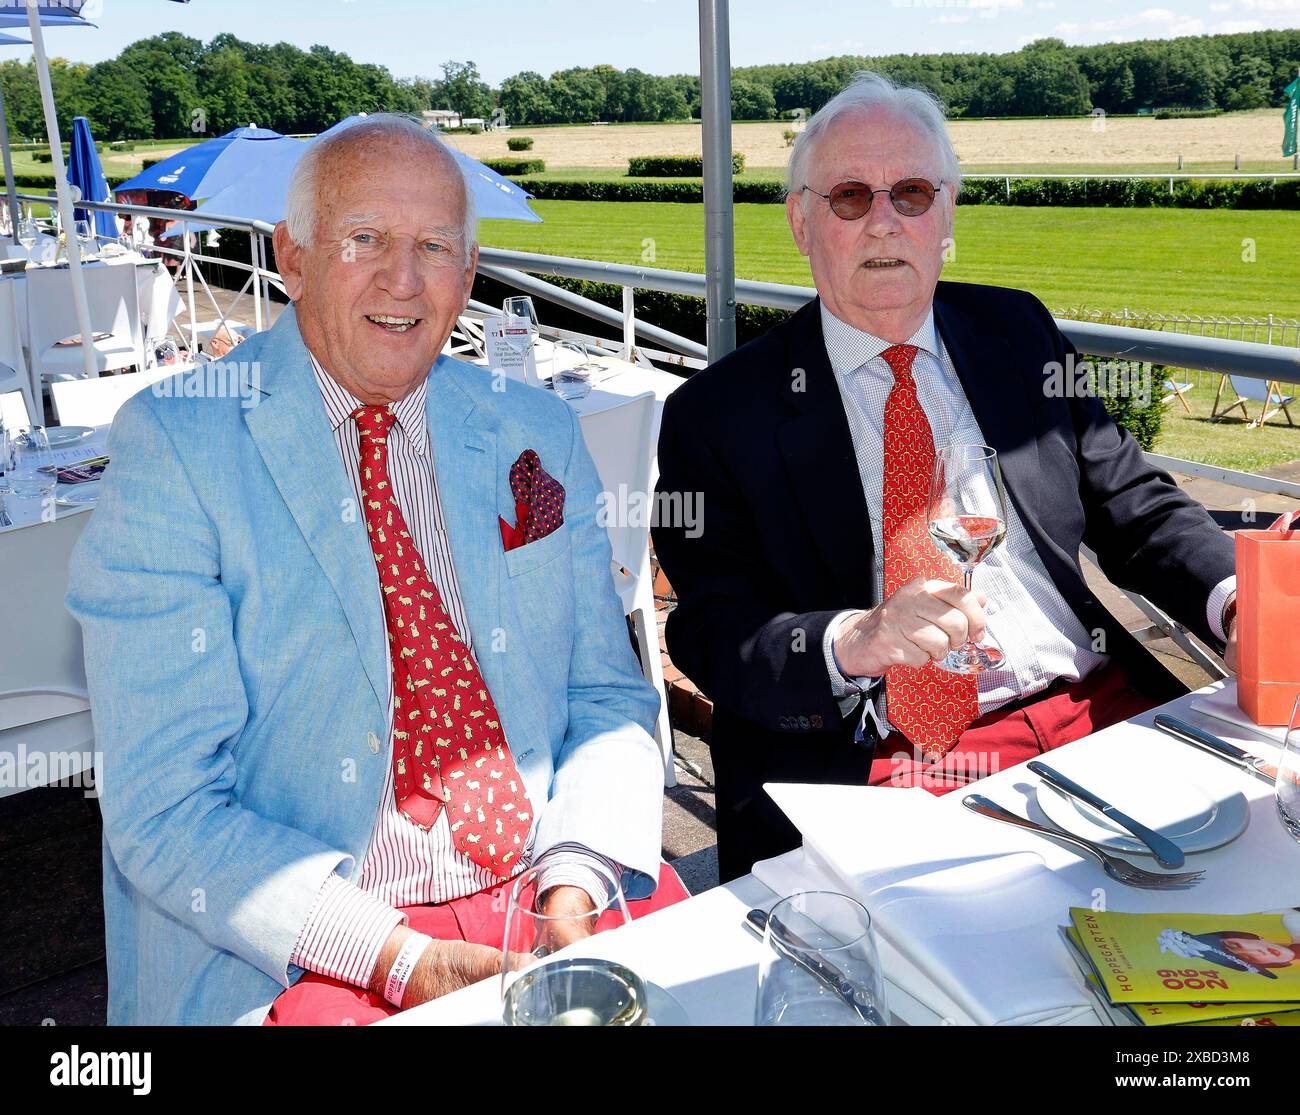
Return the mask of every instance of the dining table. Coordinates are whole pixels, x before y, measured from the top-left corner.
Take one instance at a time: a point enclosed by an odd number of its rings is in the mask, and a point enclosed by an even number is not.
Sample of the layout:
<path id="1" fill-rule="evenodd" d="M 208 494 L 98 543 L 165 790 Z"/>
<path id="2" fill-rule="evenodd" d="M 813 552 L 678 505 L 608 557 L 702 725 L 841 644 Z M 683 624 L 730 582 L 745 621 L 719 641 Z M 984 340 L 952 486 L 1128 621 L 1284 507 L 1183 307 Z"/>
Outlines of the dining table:
<path id="1" fill-rule="evenodd" d="M 961 800 L 973 791 L 1031 819 L 1046 820 L 1036 803 L 1040 778 L 1021 765 L 995 772 L 958 791 L 934 798 L 922 789 L 887 789 L 894 818 L 924 817 L 928 847 L 947 847 L 945 863 L 936 865 L 932 851 L 919 852 L 909 869 L 907 849 L 874 834 L 846 858 L 858 857 L 862 874 L 851 879 L 809 841 L 810 824 L 802 847 L 754 866 L 752 873 L 570 947 L 569 952 L 621 962 L 677 1002 L 667 1024 L 750 1025 L 754 1020 L 759 970 L 767 947 L 745 922 L 751 908 L 771 909 L 781 898 L 800 891 L 827 890 L 855 894 L 871 911 L 885 913 L 882 895 L 896 905 L 932 896 L 937 878 L 956 895 L 961 895 L 963 874 L 982 881 L 991 857 L 982 857 L 969 838 L 973 825 L 986 825 L 1012 840 L 1013 856 L 1000 849 L 1007 885 L 968 895 L 964 916 L 952 926 L 941 966 L 949 978 L 936 978 L 935 950 L 923 942 L 875 929 L 893 1025 L 971 1025 L 981 1020 L 980 973 L 993 971 L 1040 986 L 1074 1005 L 1058 1013 L 1053 1025 L 1115 1025 L 1116 1016 L 1093 1001 L 1058 931 L 1073 904 L 1130 911 L 1240 913 L 1300 906 L 1300 844 L 1289 835 L 1278 816 L 1272 786 L 1153 728 L 1155 714 L 1170 714 L 1275 762 L 1279 746 L 1265 735 L 1200 711 L 1232 681 L 1216 683 L 1049 752 L 1053 766 L 1094 785 L 1117 770 L 1148 778 L 1163 769 L 1170 779 L 1188 778 L 1244 798 L 1246 828 L 1227 843 L 1187 857 L 1187 867 L 1205 870 L 1202 881 L 1186 890 L 1133 890 L 1108 879 L 1096 863 L 1051 840 L 972 815 Z M 501 1025 L 501 982 L 494 977 L 395 1015 L 378 1025 Z M 833 814 L 837 795 L 848 801 L 864 787 L 800 787 Z M 892 885 L 872 895 L 862 884 L 877 864 L 888 865 Z M 847 814 L 829 820 L 849 832 L 871 833 L 867 818 Z M 908 923 L 895 915 L 894 928 Z"/>

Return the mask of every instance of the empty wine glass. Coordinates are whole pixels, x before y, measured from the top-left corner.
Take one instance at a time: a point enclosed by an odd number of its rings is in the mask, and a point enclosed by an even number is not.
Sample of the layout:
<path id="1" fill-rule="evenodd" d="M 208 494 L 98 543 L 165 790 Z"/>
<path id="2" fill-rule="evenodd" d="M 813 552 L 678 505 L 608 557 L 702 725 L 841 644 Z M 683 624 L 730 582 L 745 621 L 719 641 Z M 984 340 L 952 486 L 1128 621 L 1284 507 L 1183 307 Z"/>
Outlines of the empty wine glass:
<path id="1" fill-rule="evenodd" d="M 46 499 L 54 493 L 57 482 L 55 463 L 52 456 L 46 431 L 43 426 L 28 424 L 9 428 L 7 436 L 6 488 L 17 497 L 27 499 Z"/>
<path id="2" fill-rule="evenodd" d="M 1006 499 L 996 451 L 987 445 L 948 445 L 936 454 L 928 510 L 928 530 L 933 542 L 962 568 L 965 590 L 970 593 L 974 568 L 1005 539 L 1007 527 Z M 968 639 L 961 647 L 950 652 L 934 665 L 951 672 L 974 673 L 1000 668 L 1006 656 L 994 646 Z"/>
<path id="3" fill-rule="evenodd" d="M 1298 696 L 1288 721 L 1283 750 L 1279 760 L 1275 788 L 1278 813 L 1286 829 L 1296 840 L 1300 842 L 1300 698 Z"/>
<path id="4" fill-rule="evenodd" d="M 557 395 L 569 401 L 579 400 L 590 394 L 592 387 L 589 353 L 585 346 L 578 342 L 565 340 L 557 343 L 553 350 L 552 363 L 553 369 L 551 384 Z"/>
<path id="5" fill-rule="evenodd" d="M 889 1017 L 883 973 L 879 962 L 870 914 L 859 901 L 831 891 L 810 891 L 784 898 L 768 913 L 763 937 L 767 948 L 760 965 L 755 1024 L 762 1026 L 846 1026 L 887 1025 Z"/>
<path id="6" fill-rule="evenodd" d="M 95 242 L 91 221 L 86 219 L 77 219 L 75 223 L 75 233 L 83 255 L 89 254 L 93 250 Z"/>
<path id="7" fill-rule="evenodd" d="M 545 858 L 515 878 L 510 894 L 503 947 L 501 988 L 504 1024 L 511 1026 L 629 1026 L 647 1023 L 648 988 L 643 980 L 623 964 L 584 954 L 583 943 L 592 932 L 624 925 L 631 919 L 618 878 L 604 868 L 592 863 L 606 890 L 602 900 L 592 911 L 580 913 L 546 912 L 551 889 L 546 884 Z"/>
<path id="8" fill-rule="evenodd" d="M 30 214 L 20 221 L 18 238 L 19 243 L 30 257 L 34 248 L 40 237 L 39 230 L 35 219 Z"/>

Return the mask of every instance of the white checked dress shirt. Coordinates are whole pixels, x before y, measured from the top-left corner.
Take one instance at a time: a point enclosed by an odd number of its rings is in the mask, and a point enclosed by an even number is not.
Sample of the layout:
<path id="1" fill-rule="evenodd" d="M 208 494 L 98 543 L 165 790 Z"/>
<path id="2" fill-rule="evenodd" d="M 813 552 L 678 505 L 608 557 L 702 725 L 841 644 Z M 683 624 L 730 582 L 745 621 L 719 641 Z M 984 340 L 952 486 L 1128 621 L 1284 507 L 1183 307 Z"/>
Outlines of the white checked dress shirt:
<path id="1" fill-rule="evenodd" d="M 455 850 L 445 810 L 427 833 L 408 821 L 396 808 L 393 768 L 389 762 L 381 805 L 357 885 L 335 873 L 326 881 L 295 944 L 292 960 L 298 966 L 359 986 L 367 985 L 382 947 L 394 927 L 407 919 L 394 907 L 446 901 L 475 893 L 496 884 L 500 879 Z M 429 442 L 425 410 L 427 384 L 423 380 L 416 390 L 393 406 L 396 421 L 388 437 L 389 470 L 395 496 L 425 564 L 467 646 L 474 651 L 447 536 Z M 344 466 L 360 508 L 359 435 L 351 414 L 362 403 L 339 385 L 313 357 L 315 376 Z M 592 864 L 594 859 L 618 876 L 622 867 L 574 843 L 551 850 L 544 884 L 582 886 L 595 900 L 604 901 L 604 887 Z M 388 730 L 392 728 L 391 661 L 387 658 L 390 683 Z M 516 870 L 523 870 L 531 860 L 531 846 Z M 384 607 L 377 591 L 375 607 Z"/>
<path id="2" fill-rule="evenodd" d="M 1086 631 L 1050 578 L 1009 496 L 1007 540 L 977 567 L 974 585 L 986 595 L 987 637 L 1007 655 L 1003 667 L 977 674 L 980 715 L 1039 692 L 1057 679 L 1080 680 L 1108 660 L 1093 648 L 1093 635 Z M 867 506 L 872 537 L 875 600 L 883 598 L 883 425 L 885 404 L 893 387 L 893 372 L 881 355 L 891 343 L 839 320 L 822 303 L 821 318 L 825 346 L 845 408 Z M 950 444 L 987 444 L 935 324 L 933 309 L 907 343 L 918 349 L 912 368 L 919 401 L 932 429 L 936 450 Z M 865 715 L 871 715 L 883 737 L 889 730 L 886 686 L 875 685 L 878 679 L 844 677 L 835 661 L 831 644 L 843 623 L 858 612 L 846 610 L 828 625 L 823 647 L 833 692 L 847 715 L 860 693 L 872 690 L 875 700 L 866 702 Z M 1206 606 L 1211 629 L 1223 638 L 1222 611 L 1236 580 L 1230 577 L 1214 589 Z"/>

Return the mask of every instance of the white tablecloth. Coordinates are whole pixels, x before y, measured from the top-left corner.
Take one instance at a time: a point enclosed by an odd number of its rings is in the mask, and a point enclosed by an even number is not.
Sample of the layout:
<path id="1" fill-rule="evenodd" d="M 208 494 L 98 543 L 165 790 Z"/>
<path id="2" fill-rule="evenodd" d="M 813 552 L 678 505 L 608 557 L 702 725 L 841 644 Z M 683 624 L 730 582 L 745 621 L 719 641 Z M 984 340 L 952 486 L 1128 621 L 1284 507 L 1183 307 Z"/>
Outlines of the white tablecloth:
<path id="1" fill-rule="evenodd" d="M 1166 711 L 1264 756 L 1276 753 L 1265 738 L 1194 712 L 1194 694 L 1052 752 L 1052 764 L 1083 779 L 1089 770 L 1112 767 L 1138 748 L 1167 755 L 1169 762 L 1207 781 L 1241 790 L 1250 803 L 1250 825 L 1234 843 L 1188 858 L 1188 868 L 1205 868 L 1205 881 L 1191 890 L 1171 892 L 1136 891 L 1110 881 L 1095 867 L 1052 842 L 1025 835 L 1043 862 L 1084 891 L 1103 886 L 1110 908 L 1138 911 L 1193 910 L 1246 912 L 1300 904 L 1300 845 L 1287 835 L 1277 816 L 1270 788 L 1262 781 L 1236 771 L 1212 757 L 1144 729 L 1156 711 Z M 752 875 L 649 916 L 628 927 L 592 939 L 590 952 L 624 962 L 674 995 L 695 1024 L 751 1025 L 760 945 L 742 923 L 749 905 L 772 905 L 778 896 Z M 492 979 L 393 1017 L 385 1025 L 483 1024 L 499 1021 L 499 987 Z M 925 977 L 894 950 L 881 950 L 895 1020 L 918 1025 L 964 1020 L 952 1003 L 935 1002 L 939 1010 L 904 990 L 925 988 Z M 975 789 L 1005 806 L 1042 819 L 1030 801 L 1037 778 L 1019 765 L 980 781 Z M 779 860 L 780 870 L 760 867 L 769 878 L 784 880 L 781 889 L 845 889 L 840 880 L 808 863 L 798 850 Z M 1066 920 L 1065 909 L 1038 910 L 1045 934 Z M 960 791 L 938 801 L 940 812 L 962 811 Z M 1063 942 L 1058 952 L 1061 972 L 1074 972 Z M 1098 1016 L 1075 1020 L 1103 1023 Z"/>

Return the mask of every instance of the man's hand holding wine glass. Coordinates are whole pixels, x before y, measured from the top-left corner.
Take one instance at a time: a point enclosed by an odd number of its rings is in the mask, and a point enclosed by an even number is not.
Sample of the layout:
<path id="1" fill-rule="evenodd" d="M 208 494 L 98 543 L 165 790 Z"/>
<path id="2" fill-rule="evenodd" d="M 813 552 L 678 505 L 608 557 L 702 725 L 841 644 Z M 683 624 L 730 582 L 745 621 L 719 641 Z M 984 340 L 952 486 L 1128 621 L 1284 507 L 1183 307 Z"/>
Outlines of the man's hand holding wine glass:
<path id="1" fill-rule="evenodd" d="M 878 677 L 894 665 L 920 666 L 942 659 L 969 639 L 982 640 L 986 623 L 983 594 L 954 583 L 917 576 L 886 599 L 883 603 L 848 620 L 837 634 L 833 647 L 836 660 L 844 674 L 853 677 Z"/>

